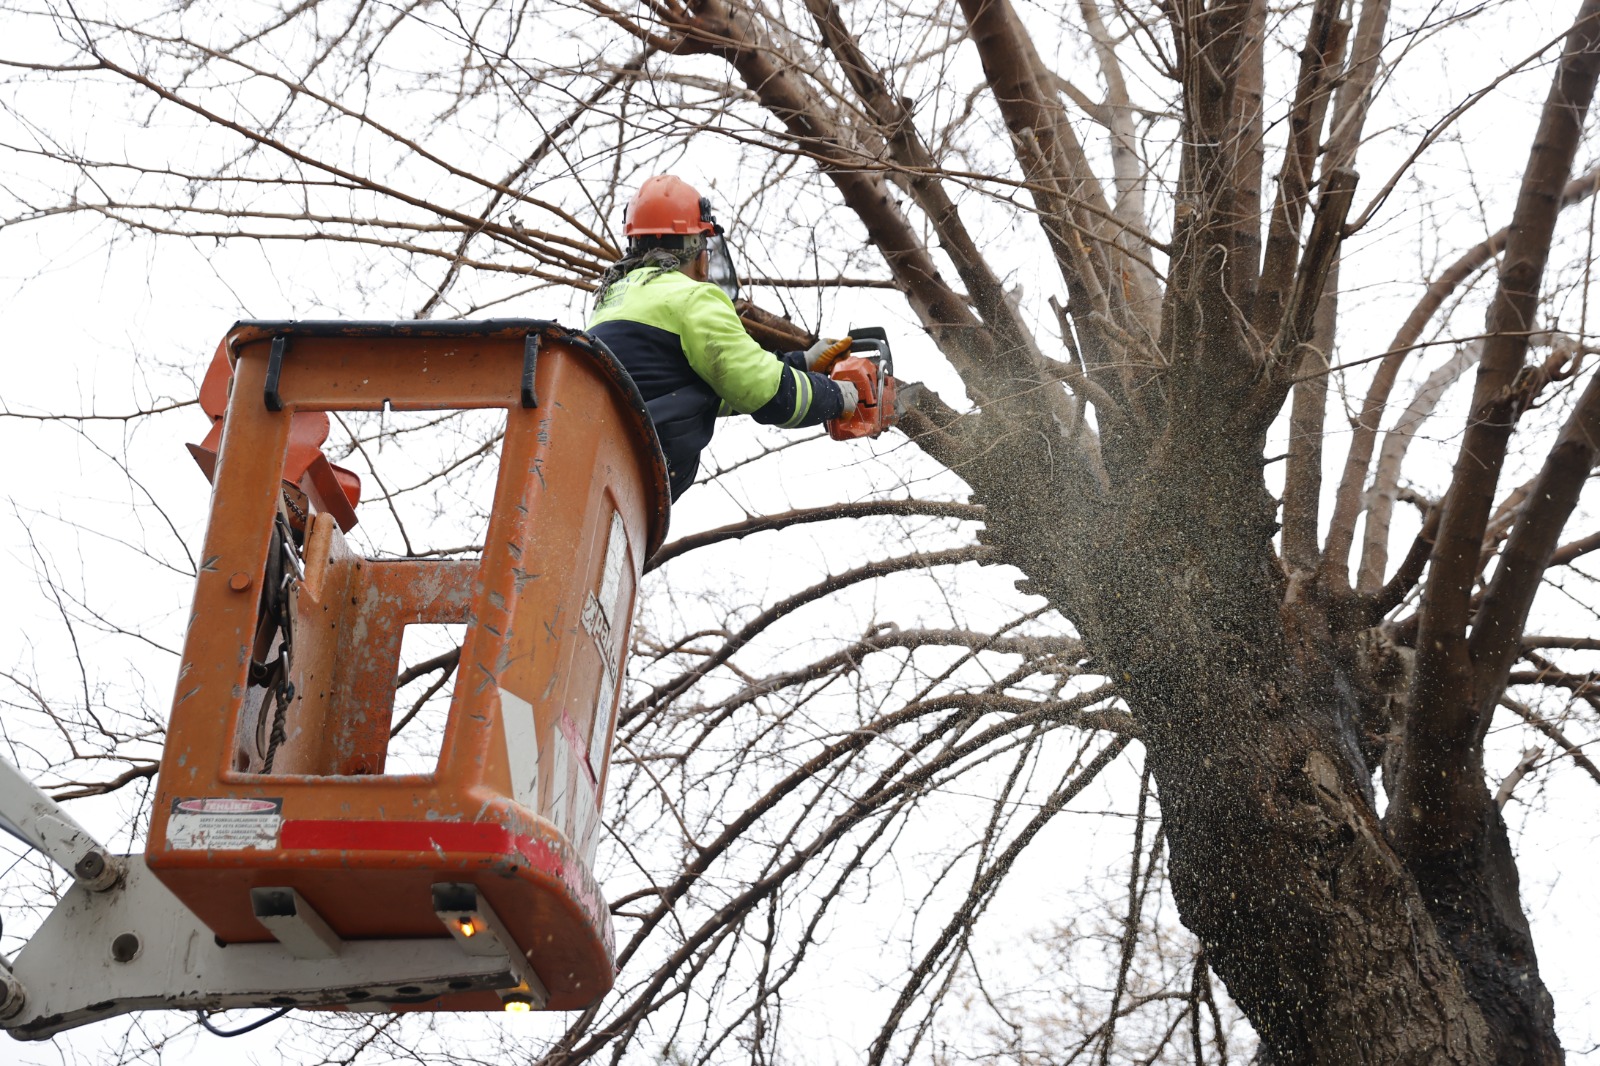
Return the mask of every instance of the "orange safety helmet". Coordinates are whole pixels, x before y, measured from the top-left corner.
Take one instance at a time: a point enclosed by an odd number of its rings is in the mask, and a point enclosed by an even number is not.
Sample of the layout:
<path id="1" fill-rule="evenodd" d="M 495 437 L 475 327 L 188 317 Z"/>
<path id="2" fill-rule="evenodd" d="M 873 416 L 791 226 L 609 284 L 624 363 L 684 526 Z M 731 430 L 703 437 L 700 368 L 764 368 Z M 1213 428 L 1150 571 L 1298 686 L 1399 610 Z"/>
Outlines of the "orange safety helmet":
<path id="1" fill-rule="evenodd" d="M 688 235 L 714 233 L 720 231 L 712 217 L 710 201 L 698 193 L 692 186 L 673 175 L 659 175 L 645 180 L 625 211 L 624 232 L 628 238 L 651 235 Z"/>

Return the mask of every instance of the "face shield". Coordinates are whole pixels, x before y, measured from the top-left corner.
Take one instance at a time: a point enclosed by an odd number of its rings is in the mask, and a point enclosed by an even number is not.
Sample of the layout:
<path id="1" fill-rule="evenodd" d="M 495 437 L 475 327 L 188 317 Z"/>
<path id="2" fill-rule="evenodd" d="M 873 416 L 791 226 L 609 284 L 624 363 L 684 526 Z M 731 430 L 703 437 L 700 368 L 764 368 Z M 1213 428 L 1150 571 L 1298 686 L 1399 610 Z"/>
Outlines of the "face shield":
<path id="1" fill-rule="evenodd" d="M 708 260 L 708 280 L 717 286 L 732 300 L 739 299 L 739 284 L 738 277 L 723 228 L 715 223 L 708 198 L 702 197 L 700 202 L 701 220 L 713 224 L 713 231 L 706 237 L 706 248 Z"/>
<path id="2" fill-rule="evenodd" d="M 708 280 L 719 287 L 732 300 L 737 300 L 739 296 L 739 283 L 737 273 L 725 238 L 719 230 L 707 240 L 708 270 Z"/>

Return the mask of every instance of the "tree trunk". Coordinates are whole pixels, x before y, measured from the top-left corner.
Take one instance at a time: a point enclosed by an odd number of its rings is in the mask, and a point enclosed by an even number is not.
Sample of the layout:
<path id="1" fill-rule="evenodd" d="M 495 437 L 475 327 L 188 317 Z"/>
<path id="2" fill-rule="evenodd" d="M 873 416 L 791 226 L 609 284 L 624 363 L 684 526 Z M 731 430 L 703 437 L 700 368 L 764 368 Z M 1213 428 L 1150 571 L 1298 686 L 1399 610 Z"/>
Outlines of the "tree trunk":
<path id="1" fill-rule="evenodd" d="M 1021 450 L 997 449 L 981 468 L 966 471 L 990 517 L 985 537 L 1072 617 L 1102 668 L 1118 681 L 1142 727 L 1161 802 L 1173 887 L 1184 921 L 1278 1063 L 1488 1063 L 1494 1061 L 1490 1034 L 1411 877 L 1383 835 L 1354 727 L 1355 693 L 1337 669 L 1329 640 L 1280 609 L 1285 584 L 1272 547 L 1274 503 L 1263 482 L 1259 442 L 1201 433 L 1191 441 L 1155 448 L 1144 470 L 1116 481 L 1134 487 L 1079 506 L 1072 518 L 1037 513 L 1051 495 L 1018 489 L 1049 479 Z M 1061 531 L 1041 543 L 1040 528 Z"/>

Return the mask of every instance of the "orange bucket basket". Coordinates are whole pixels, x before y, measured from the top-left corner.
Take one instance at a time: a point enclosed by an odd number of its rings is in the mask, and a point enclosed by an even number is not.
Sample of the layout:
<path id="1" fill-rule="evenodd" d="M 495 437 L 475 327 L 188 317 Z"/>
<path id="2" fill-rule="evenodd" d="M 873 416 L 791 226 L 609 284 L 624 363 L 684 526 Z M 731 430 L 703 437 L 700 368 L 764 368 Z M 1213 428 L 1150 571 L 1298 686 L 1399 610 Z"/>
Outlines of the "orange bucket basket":
<path id="1" fill-rule="evenodd" d="M 587 1007 L 611 988 L 615 952 L 608 908 L 591 872 L 637 585 L 644 561 L 665 536 L 670 502 L 665 465 L 642 399 L 614 356 L 584 335 L 540 320 L 477 322 L 244 322 L 222 344 L 233 374 L 213 465 L 213 503 L 160 773 L 145 862 L 154 874 L 223 942 L 342 940 L 471 937 L 471 917 L 440 925 L 445 913 L 489 913 L 538 976 L 516 1001 L 557 1010 Z M 504 409 L 506 421 L 493 504 L 481 559 L 363 559 L 344 542 L 353 514 L 319 449 L 309 463 L 302 428 L 318 412 L 381 410 Z M 425 623 L 466 624 L 438 761 L 432 774 L 384 773 L 403 629 Z M 498 1009 L 508 992 L 473 989 L 409 1004 L 424 1009 Z M 285 506 L 300 480 L 311 507 Z"/>

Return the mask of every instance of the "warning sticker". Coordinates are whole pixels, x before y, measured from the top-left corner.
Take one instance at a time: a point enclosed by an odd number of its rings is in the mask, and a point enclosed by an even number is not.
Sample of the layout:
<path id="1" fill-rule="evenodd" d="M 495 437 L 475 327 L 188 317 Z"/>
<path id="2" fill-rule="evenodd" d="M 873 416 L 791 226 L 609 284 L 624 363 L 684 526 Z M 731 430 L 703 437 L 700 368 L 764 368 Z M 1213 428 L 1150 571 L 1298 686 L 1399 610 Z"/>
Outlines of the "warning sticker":
<path id="1" fill-rule="evenodd" d="M 221 850 L 269 849 L 277 847 L 282 820 L 282 798 L 255 799 L 211 797 L 207 798 L 174 798 L 167 827 L 167 840 L 170 848 L 184 850 Z"/>

